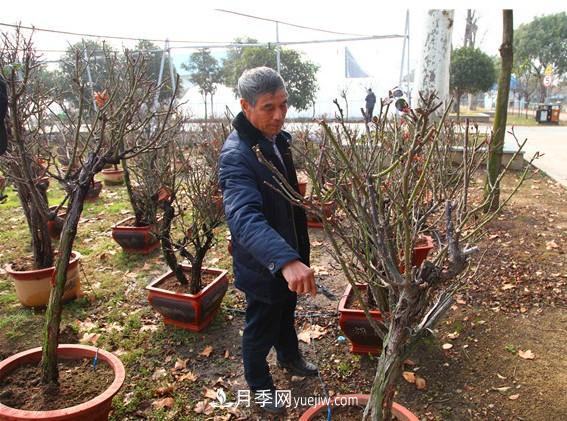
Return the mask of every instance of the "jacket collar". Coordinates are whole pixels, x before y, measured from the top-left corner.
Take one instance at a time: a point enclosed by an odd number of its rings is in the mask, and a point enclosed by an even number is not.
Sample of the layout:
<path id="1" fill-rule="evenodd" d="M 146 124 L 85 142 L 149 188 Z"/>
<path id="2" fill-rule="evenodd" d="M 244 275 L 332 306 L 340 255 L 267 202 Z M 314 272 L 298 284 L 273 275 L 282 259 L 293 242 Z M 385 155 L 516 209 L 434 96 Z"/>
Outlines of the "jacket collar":
<path id="1" fill-rule="evenodd" d="M 264 148 L 272 149 L 272 142 L 265 137 L 246 117 L 242 111 L 232 120 L 232 125 L 242 138 L 252 147 L 258 144 L 264 153 Z M 276 137 L 276 142 L 284 141 L 288 146 L 292 136 L 287 132 L 282 130 Z"/>

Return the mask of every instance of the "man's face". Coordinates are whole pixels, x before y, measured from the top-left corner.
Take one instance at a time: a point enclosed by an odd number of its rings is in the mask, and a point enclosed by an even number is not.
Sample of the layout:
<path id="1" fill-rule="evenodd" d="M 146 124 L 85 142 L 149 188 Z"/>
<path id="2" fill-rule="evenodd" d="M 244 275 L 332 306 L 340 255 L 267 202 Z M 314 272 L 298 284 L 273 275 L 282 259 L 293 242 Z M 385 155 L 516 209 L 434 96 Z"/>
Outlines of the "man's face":
<path id="1" fill-rule="evenodd" d="M 259 96 L 254 106 L 244 99 L 240 100 L 243 111 L 249 121 L 268 138 L 272 137 L 280 132 L 284 123 L 288 107 L 286 90 L 281 89 L 273 93 L 266 93 Z"/>

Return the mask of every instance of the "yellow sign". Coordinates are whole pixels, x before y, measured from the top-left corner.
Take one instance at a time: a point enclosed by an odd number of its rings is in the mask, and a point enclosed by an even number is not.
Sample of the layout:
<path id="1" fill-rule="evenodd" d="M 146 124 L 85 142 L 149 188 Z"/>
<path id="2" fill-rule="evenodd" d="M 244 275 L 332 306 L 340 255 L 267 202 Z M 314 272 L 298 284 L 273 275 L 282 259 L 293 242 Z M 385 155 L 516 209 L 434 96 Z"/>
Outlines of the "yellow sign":
<path id="1" fill-rule="evenodd" d="M 553 66 L 550 64 L 549 63 L 545 69 L 544 74 L 547 76 L 549 76 L 553 74 Z"/>

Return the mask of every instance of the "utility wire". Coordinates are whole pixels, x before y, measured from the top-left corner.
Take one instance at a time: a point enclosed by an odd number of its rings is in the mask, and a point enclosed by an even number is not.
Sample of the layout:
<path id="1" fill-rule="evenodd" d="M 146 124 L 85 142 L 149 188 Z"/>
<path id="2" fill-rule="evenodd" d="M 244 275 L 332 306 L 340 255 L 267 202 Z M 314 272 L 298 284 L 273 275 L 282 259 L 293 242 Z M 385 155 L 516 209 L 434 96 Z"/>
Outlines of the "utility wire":
<path id="1" fill-rule="evenodd" d="M 225 13 L 232 14 L 249 18 L 277 23 L 293 27 L 321 32 L 339 35 L 357 36 L 364 37 L 369 35 L 367 34 L 347 33 L 312 27 L 295 24 L 278 20 L 256 16 L 239 12 L 229 10 L 225 9 L 214 9 L 214 10 Z"/>
<path id="2" fill-rule="evenodd" d="M 16 24 L 9 24 L 0 22 L 0 26 L 15 28 L 21 28 L 41 32 L 45 32 L 57 34 L 69 35 L 96 38 L 104 38 L 120 40 L 139 41 L 145 41 L 158 42 L 162 43 L 167 40 L 161 39 L 155 39 L 136 37 L 131 37 L 108 35 L 95 34 L 66 31 L 35 27 L 36 26 L 27 26 Z M 212 41 L 179 40 L 169 40 L 170 43 L 200 43 L 215 44 L 222 43 L 226 44 L 226 42 Z"/>

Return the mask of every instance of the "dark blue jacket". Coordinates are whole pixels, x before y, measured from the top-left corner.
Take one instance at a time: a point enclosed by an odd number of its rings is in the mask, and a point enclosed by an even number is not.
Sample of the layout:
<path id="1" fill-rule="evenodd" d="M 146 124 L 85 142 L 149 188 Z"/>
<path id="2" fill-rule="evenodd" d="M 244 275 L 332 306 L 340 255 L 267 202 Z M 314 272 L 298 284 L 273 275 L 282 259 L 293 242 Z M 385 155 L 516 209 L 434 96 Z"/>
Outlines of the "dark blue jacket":
<path id="1" fill-rule="evenodd" d="M 282 195 L 266 184 L 276 185 L 275 176 L 265 165 L 260 162 L 252 148 L 257 145 L 264 156 L 268 160 L 286 177 L 290 185 L 298 192 L 298 184 L 289 144 L 292 135 L 283 131 L 276 136 L 276 144 L 284 162 L 285 168 L 275 153 L 272 143 L 261 134 L 246 118 L 241 111 L 233 121 L 234 130 L 225 141 L 220 157 L 219 180 L 222 191 L 225 214 L 231 234 L 232 242 L 233 267 L 236 287 L 255 298 L 270 303 L 284 298 L 290 292 L 280 270 L 286 263 L 299 259 L 309 266 L 309 242 L 305 212 L 300 207 L 294 206 Z"/>

